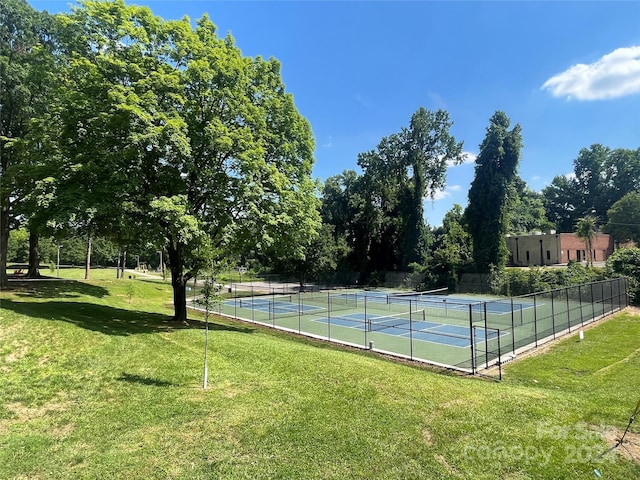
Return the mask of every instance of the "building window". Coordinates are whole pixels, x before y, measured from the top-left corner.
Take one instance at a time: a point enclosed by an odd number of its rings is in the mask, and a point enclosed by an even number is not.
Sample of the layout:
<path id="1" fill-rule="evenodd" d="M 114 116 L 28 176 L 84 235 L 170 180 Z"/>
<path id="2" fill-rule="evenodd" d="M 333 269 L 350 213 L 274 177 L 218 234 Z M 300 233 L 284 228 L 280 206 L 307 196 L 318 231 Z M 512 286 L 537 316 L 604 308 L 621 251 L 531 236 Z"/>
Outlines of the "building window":
<path id="1" fill-rule="evenodd" d="M 551 259 L 551 254 L 550 250 L 547 250 L 546 253 L 546 257 L 549 262 Z"/>
<path id="2" fill-rule="evenodd" d="M 526 257 L 527 263 L 529 262 L 530 258 L 530 252 L 528 251 L 526 251 Z"/>

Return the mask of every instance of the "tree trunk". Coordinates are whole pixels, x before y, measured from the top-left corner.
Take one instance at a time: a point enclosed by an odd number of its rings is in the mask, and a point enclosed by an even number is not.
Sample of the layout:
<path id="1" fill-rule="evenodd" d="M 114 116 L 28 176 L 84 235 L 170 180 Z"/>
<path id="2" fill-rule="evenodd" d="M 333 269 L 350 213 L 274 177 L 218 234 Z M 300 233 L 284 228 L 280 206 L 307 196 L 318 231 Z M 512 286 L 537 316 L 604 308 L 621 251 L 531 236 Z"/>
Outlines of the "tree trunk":
<path id="1" fill-rule="evenodd" d="M 92 239 L 92 235 L 90 230 L 87 236 L 86 262 L 85 263 L 85 279 L 89 279 L 90 269 L 91 257 Z"/>
<path id="2" fill-rule="evenodd" d="M 121 253 L 119 249 L 118 253 L 117 262 L 116 274 L 116 278 L 119 279 L 120 277 L 121 259 Z"/>
<path id="3" fill-rule="evenodd" d="M 0 287 L 4 288 L 8 286 L 7 265 L 8 244 L 9 234 L 9 214 L 8 209 L 9 199 L 3 198 L 2 205 L 0 205 Z"/>
<path id="4" fill-rule="evenodd" d="M 167 252 L 169 259 L 169 265 L 171 273 L 171 282 L 173 290 L 174 316 L 172 320 L 176 322 L 187 323 L 186 292 L 186 285 L 189 278 L 184 275 L 183 258 L 183 248 L 181 244 L 173 245 L 171 241 L 167 248 Z"/>
<path id="5" fill-rule="evenodd" d="M 126 266 L 127 256 L 127 252 L 125 251 L 124 250 L 123 255 L 121 267 L 121 271 L 120 275 L 122 279 L 123 277 L 124 279 Z"/>
<path id="6" fill-rule="evenodd" d="M 30 232 L 29 239 L 29 264 L 27 276 L 29 278 L 41 278 L 39 270 L 39 238 L 38 233 Z"/>

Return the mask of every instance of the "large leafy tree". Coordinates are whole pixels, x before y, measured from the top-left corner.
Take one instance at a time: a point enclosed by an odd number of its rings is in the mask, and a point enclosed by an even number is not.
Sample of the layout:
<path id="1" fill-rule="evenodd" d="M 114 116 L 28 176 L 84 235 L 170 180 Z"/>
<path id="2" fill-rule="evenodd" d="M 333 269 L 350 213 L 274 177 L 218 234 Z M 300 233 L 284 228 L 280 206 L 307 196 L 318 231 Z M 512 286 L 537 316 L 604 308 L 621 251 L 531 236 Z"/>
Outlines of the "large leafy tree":
<path id="1" fill-rule="evenodd" d="M 640 248 L 633 247 L 631 248 L 622 248 L 617 250 L 607 259 L 606 266 L 606 272 L 610 275 L 623 275 L 627 277 L 629 284 L 628 292 L 630 302 L 636 305 L 640 305 Z"/>
<path id="2" fill-rule="evenodd" d="M 0 0 L 0 175 L 2 179 L 0 186 L 0 287 L 7 285 L 6 267 L 8 238 L 10 230 L 18 227 L 25 219 L 24 201 L 33 184 L 31 152 L 25 148 L 25 139 L 32 128 L 32 120 L 45 109 L 49 82 L 48 69 L 51 63 L 51 41 L 50 33 L 51 19 L 48 14 L 35 11 L 23 0 Z"/>
<path id="3" fill-rule="evenodd" d="M 107 230 L 121 238 L 128 231 L 141 232 L 167 252 L 174 295 L 175 321 L 187 320 L 185 283 L 216 258 L 251 245 L 258 251 L 266 249 L 283 255 L 304 256 L 304 245 L 315 235 L 319 222 L 314 197 L 316 186 L 310 177 L 314 148 L 310 125 L 296 110 L 291 94 L 286 93 L 280 76 L 280 64 L 274 59 L 244 58 L 231 37 L 218 38 L 214 24 L 205 15 L 193 29 L 189 20 L 163 21 L 144 7 L 128 6 L 120 0 L 113 2 L 85 2 L 66 19 L 70 55 L 69 74 L 59 93 L 59 109 L 55 113 L 62 169 L 70 173 L 54 182 L 53 190 L 58 214 L 69 210 L 79 222 L 98 232 Z M 87 178 L 80 185 L 76 178 Z"/>
<path id="4" fill-rule="evenodd" d="M 445 185 L 447 165 L 462 162 L 462 143 L 457 142 L 450 132 L 451 122 L 446 111 L 431 112 L 421 107 L 412 116 L 409 127 L 382 139 L 375 149 L 358 155 L 358 164 L 364 173 L 359 176 L 352 170 L 328 179 L 324 188 L 322 215 L 325 222 L 334 226 L 334 236 L 344 235 L 351 251 L 350 259 L 352 267 L 361 274 L 361 279 L 366 281 L 371 273 L 376 272 L 407 270 L 412 263 L 425 264 L 429 233 L 425 222 L 423 204 L 426 198 L 431 198 Z"/>
<path id="5" fill-rule="evenodd" d="M 446 180 L 446 169 L 449 164 L 457 164 L 463 161 L 462 142 L 458 142 L 450 132 L 452 123 L 447 112 L 442 110 L 431 112 L 421 107 L 412 115 L 408 129 L 404 128 L 398 133 L 382 139 L 375 150 L 358 155 L 358 163 L 364 172 L 365 181 L 369 184 L 368 192 L 376 196 L 371 200 L 383 209 L 386 220 L 386 245 L 390 239 L 395 242 L 397 249 L 394 255 L 396 259 L 395 268 L 404 270 L 412 263 L 425 263 L 427 232 L 425 223 L 423 203 L 426 198 L 433 198 L 436 192 L 444 187 Z M 393 258 L 388 255 L 392 252 L 387 252 L 386 258 Z"/>
<path id="6" fill-rule="evenodd" d="M 521 130 L 519 124 L 509 131 L 510 121 L 504 112 L 498 111 L 490 118 L 490 123 L 476 159 L 475 176 L 469 191 L 469 204 L 465 212 L 465 218 L 473 243 L 474 262 L 479 272 L 489 272 L 491 264 L 499 269 L 505 266 L 508 254 L 505 237 L 509 223 L 508 216 L 508 208 L 509 192 L 516 177 L 522 145 Z"/>
<path id="7" fill-rule="evenodd" d="M 444 216 L 442 226 L 434 230 L 434 246 L 432 257 L 429 262 L 432 271 L 436 278 L 436 286 L 442 286 L 446 285 L 453 291 L 458 283 L 459 274 L 473 261 L 471 237 L 464 227 L 463 210 L 460 205 L 456 204 Z"/>
<path id="8" fill-rule="evenodd" d="M 578 157 L 574 161 L 574 169 L 576 186 L 580 195 L 576 202 L 576 208 L 581 217 L 590 212 L 593 212 L 598 215 L 603 215 L 606 213 L 605 202 L 605 192 L 606 186 L 604 182 L 604 169 L 610 149 L 599 144 L 595 144 L 588 149 L 584 148 L 580 150 Z"/>
<path id="9" fill-rule="evenodd" d="M 605 222 L 608 220 L 608 210 L 627 193 L 640 191 L 640 149 L 611 149 L 596 143 L 590 147 L 581 149 L 574 163 L 573 175 L 555 177 L 550 185 L 542 191 L 548 218 L 561 231 L 570 232 L 580 217 L 594 213 Z"/>
<path id="10" fill-rule="evenodd" d="M 547 219 L 542 197 L 542 195 L 529 189 L 524 181 L 519 176 L 514 179 L 510 190 L 508 207 L 509 211 L 507 233 L 518 234 L 525 234 L 534 231 L 544 231 L 554 228 L 554 224 Z"/>
<path id="11" fill-rule="evenodd" d="M 431 112 L 421 107 L 412 116 L 409 129 L 402 132 L 405 161 L 405 166 L 411 174 L 405 193 L 406 201 L 402 204 L 409 207 L 404 216 L 403 232 L 404 242 L 402 265 L 406 266 L 413 262 L 424 263 L 426 233 L 423 204 L 425 198 L 433 198 L 437 191 L 444 189 L 446 181 L 446 172 L 448 165 L 463 162 L 462 142 L 458 142 L 450 133 L 452 123 L 447 112 L 443 110 Z"/>
<path id="12" fill-rule="evenodd" d="M 640 246 L 640 192 L 630 192 L 613 204 L 607 213 L 609 220 L 606 226 L 606 231 L 612 235 L 616 241 L 622 243 L 632 241 Z"/>
<path id="13" fill-rule="evenodd" d="M 577 183 L 571 178 L 564 175 L 560 175 L 553 178 L 552 183 L 542 190 L 543 202 L 548 220 L 554 224 L 559 231 L 564 232 L 571 232 L 579 215 L 577 208 L 579 202 L 578 197 L 579 197 Z"/>
<path id="14" fill-rule="evenodd" d="M 343 243 L 347 247 L 343 250 L 344 256 L 337 263 L 337 269 L 354 272 L 366 272 L 370 267 L 369 253 L 371 249 L 370 241 L 379 236 L 383 218 L 381 210 L 375 206 L 371 200 L 372 192 L 365 184 L 365 179 L 353 170 L 346 170 L 339 174 L 328 178 L 325 182 L 322 190 L 321 215 L 323 223 L 329 227 L 333 237 L 333 243 L 337 245 Z"/>

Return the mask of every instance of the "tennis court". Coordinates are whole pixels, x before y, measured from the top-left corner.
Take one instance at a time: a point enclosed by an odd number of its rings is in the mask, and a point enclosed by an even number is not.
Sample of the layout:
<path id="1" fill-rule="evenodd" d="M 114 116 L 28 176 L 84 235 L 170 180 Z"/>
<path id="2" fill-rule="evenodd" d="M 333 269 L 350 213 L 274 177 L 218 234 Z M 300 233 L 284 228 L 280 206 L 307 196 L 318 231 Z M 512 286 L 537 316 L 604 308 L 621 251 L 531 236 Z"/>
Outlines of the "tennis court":
<path id="1" fill-rule="evenodd" d="M 473 311 L 484 311 L 485 306 L 488 313 L 499 315 L 510 313 L 513 308 L 524 310 L 535 307 L 532 302 L 518 301 L 513 302 L 508 299 L 497 299 L 490 297 L 451 295 L 446 294 L 447 288 L 437 290 L 441 294 L 415 292 L 407 293 L 392 293 L 381 291 L 364 291 L 334 294 L 334 297 L 359 302 L 367 301 L 369 302 L 406 304 L 411 303 L 417 307 L 432 308 L 438 308 L 446 311 L 450 309 L 467 312 L 470 305 Z"/>
<path id="2" fill-rule="evenodd" d="M 430 292 L 404 292 L 379 290 L 347 289 L 282 294 L 281 290 L 270 293 L 250 290 L 236 291 L 235 296 L 220 303 L 218 313 L 231 317 L 334 342 L 473 373 L 501 363 L 504 356 L 511 358 L 524 351 L 620 310 L 628 305 L 626 278 L 619 278 L 513 298 L 495 298 L 470 295 L 449 295 L 446 289 Z"/>
<path id="3" fill-rule="evenodd" d="M 468 348 L 471 344 L 472 330 L 467 327 L 407 318 L 407 315 L 366 318 L 364 314 L 357 313 L 333 318 L 320 318 L 315 321 L 351 328 L 390 335 L 395 335 L 403 337 L 412 337 L 413 339 L 437 343 L 460 348 Z M 483 329 L 475 329 L 475 342 L 483 342 L 487 339 L 495 339 L 499 333 L 495 331 L 487 331 Z M 507 335 L 506 331 L 502 335 Z"/>

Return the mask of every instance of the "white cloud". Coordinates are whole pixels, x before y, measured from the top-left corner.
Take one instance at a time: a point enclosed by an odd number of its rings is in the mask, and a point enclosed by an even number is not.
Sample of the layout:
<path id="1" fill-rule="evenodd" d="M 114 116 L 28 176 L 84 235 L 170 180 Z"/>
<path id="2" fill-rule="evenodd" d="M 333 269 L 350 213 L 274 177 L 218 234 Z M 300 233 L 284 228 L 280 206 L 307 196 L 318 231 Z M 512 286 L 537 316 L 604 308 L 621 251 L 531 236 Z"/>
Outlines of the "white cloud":
<path id="1" fill-rule="evenodd" d="M 452 192 L 456 192 L 461 190 L 463 188 L 459 185 L 450 185 L 444 190 L 440 190 L 436 191 L 433 197 L 432 201 L 436 201 L 445 199 L 452 196 Z"/>
<path id="2" fill-rule="evenodd" d="M 459 165 L 474 163 L 477 157 L 478 156 L 474 154 L 469 152 L 463 152 L 463 162 Z M 447 167 L 453 167 L 457 166 L 456 164 L 451 161 L 447 161 Z"/>
<path id="3" fill-rule="evenodd" d="M 434 193 L 434 194 L 433 198 L 429 200 L 435 201 L 442 200 L 447 198 L 451 196 L 451 193 L 445 190 L 439 190 Z"/>
<path id="4" fill-rule="evenodd" d="M 541 89 L 550 91 L 553 96 L 560 97 L 574 98 L 578 100 L 598 100 L 616 98 L 635 94 L 640 92 L 640 45 L 626 48 L 619 48 L 610 53 L 605 55 L 595 62 L 590 64 L 575 64 L 565 71 L 555 75 L 549 79 L 542 85 Z"/>

